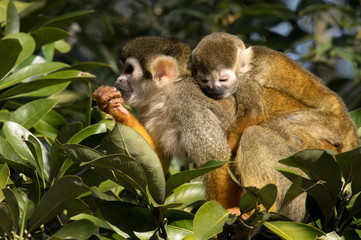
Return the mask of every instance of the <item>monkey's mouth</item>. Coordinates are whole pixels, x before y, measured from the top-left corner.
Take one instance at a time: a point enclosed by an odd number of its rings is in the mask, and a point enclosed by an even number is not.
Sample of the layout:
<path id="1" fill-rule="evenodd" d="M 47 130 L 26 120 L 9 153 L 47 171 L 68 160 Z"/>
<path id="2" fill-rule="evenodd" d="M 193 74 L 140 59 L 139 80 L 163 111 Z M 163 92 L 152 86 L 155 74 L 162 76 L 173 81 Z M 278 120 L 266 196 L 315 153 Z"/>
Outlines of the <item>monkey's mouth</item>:
<path id="1" fill-rule="evenodd" d="M 133 93 L 133 89 L 129 84 L 125 84 L 121 82 L 116 81 L 114 85 L 117 89 L 122 95 L 122 98 L 126 101 L 128 101 L 131 97 Z"/>
<path id="2" fill-rule="evenodd" d="M 219 100 L 217 99 L 223 99 L 224 97 L 224 93 L 222 92 L 214 91 L 210 90 L 206 91 L 208 90 L 204 91 L 205 95 L 211 98 Z"/>

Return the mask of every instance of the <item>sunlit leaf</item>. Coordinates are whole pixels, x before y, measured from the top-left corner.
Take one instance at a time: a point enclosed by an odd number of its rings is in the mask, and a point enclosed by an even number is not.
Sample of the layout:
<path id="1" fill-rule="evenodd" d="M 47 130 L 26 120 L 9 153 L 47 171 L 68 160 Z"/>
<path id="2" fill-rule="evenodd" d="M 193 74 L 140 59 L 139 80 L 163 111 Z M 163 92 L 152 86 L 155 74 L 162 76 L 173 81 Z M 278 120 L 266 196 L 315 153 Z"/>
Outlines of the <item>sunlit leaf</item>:
<path id="1" fill-rule="evenodd" d="M 14 85 L 28 78 L 50 73 L 55 71 L 70 66 L 68 65 L 63 63 L 57 62 L 52 62 L 48 63 L 42 63 L 32 64 L 17 71 L 3 80 L 0 84 L 0 90 L 1 90 Z"/>
<path id="2" fill-rule="evenodd" d="M 7 164 L 2 164 L 4 165 L 0 165 L 0 203 L 4 198 L 4 196 L 1 190 L 2 189 L 6 187 L 10 174 L 10 172 L 9 168 Z"/>
<path id="3" fill-rule="evenodd" d="M 173 189 L 195 178 L 205 174 L 226 164 L 230 162 L 220 162 L 212 160 L 207 162 L 198 169 L 190 170 L 183 171 L 172 175 L 168 178 L 167 183 L 166 191 L 168 195 Z"/>
<path id="4" fill-rule="evenodd" d="M 163 203 L 165 196 L 165 179 L 162 166 L 160 161 L 157 155 L 144 138 L 139 135 L 136 131 L 129 127 L 121 124 L 116 124 L 114 128 L 107 136 L 105 140 L 105 147 L 108 154 L 117 153 L 121 153 L 128 154 L 138 162 L 143 170 L 145 174 L 150 193 L 155 202 L 159 204 Z"/>
<path id="5" fill-rule="evenodd" d="M 209 201 L 202 205 L 198 210 L 195 215 L 193 227 L 194 233 L 198 240 L 206 240 L 219 233 L 223 231 L 223 225 L 226 223 L 232 223 L 235 221 L 236 217 L 232 215 L 217 202 L 213 201 Z"/>
<path id="6" fill-rule="evenodd" d="M 19 65 L 21 63 L 32 55 L 35 49 L 35 41 L 30 35 L 21 32 L 17 33 L 9 34 L 2 39 L 17 39 L 20 43 L 22 47 L 22 50 L 19 55 L 15 64 L 15 66 Z"/>
<path id="7" fill-rule="evenodd" d="M 165 204 L 176 203 L 181 203 L 181 205 L 177 207 L 177 208 L 181 209 L 189 205 L 199 201 L 205 201 L 206 199 L 205 189 L 203 183 L 201 182 L 196 182 L 192 183 L 185 183 L 173 190 L 173 192 L 170 196 L 166 198 Z"/>
<path id="8" fill-rule="evenodd" d="M 283 239 L 287 240 L 300 239 L 314 239 L 319 236 L 326 234 L 319 229 L 318 229 L 310 225 L 295 222 L 277 221 L 273 221 L 271 222 L 265 222 L 264 225 L 270 230 Z"/>
<path id="9" fill-rule="evenodd" d="M 50 239 L 55 239 L 53 240 L 62 239 L 71 239 L 86 240 L 90 238 L 92 234 L 97 234 L 99 230 L 97 226 L 91 221 L 84 219 L 83 220 L 75 221 L 68 224 L 63 227 L 53 235 Z"/>
<path id="10" fill-rule="evenodd" d="M 4 33 L 6 34 L 4 35 L 8 35 L 12 33 L 16 33 L 19 32 L 20 27 L 20 23 L 19 16 L 18 12 L 16 8 L 13 0 L 9 0 L 8 6 L 7 9 L 7 21 Z"/>
<path id="11" fill-rule="evenodd" d="M 29 129 L 42 118 L 54 107 L 58 100 L 56 99 L 39 99 L 27 103 L 19 108 L 15 111 L 13 113 L 9 118 L 8 120 L 11 121 L 16 122 L 22 125 L 24 128 Z"/>
<path id="12" fill-rule="evenodd" d="M 108 132 L 105 124 L 103 123 L 99 123 L 87 127 L 78 132 L 74 135 L 68 140 L 68 143 L 79 143 L 85 139 L 86 138 L 92 135 Z"/>

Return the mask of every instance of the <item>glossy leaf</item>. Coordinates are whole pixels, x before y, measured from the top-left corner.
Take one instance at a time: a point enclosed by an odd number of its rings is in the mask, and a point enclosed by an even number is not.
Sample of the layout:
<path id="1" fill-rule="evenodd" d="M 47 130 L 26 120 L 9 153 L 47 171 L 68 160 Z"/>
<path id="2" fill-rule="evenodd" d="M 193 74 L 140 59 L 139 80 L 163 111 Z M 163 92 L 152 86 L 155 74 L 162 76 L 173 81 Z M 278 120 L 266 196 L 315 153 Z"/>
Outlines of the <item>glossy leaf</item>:
<path id="1" fill-rule="evenodd" d="M 56 181 L 53 185 L 44 195 L 40 201 L 33 214 L 29 224 L 29 230 L 31 231 L 50 220 L 63 211 L 75 198 L 84 193 L 89 191 L 90 189 L 85 186 L 79 177 L 73 176 L 65 176 Z"/>
<path id="2" fill-rule="evenodd" d="M 0 95 L 0 98 L 11 98 L 29 96 L 40 96 L 52 94 L 57 92 L 65 87 L 71 80 L 85 78 L 90 78 L 95 76 L 90 74 L 74 70 L 64 70 L 66 71 L 61 71 L 54 73 L 52 73 L 35 81 L 30 82 L 19 85 L 12 88 L 6 91 Z M 41 89 L 48 87 L 48 89 Z M 47 92 L 52 91 L 49 93 Z"/>
<path id="3" fill-rule="evenodd" d="M 103 156 L 105 156 L 93 149 L 89 148 L 88 147 L 76 144 L 65 144 L 64 146 L 66 150 L 69 157 L 75 162 L 80 163 L 78 164 L 83 164 L 99 158 Z"/>
<path id="4" fill-rule="evenodd" d="M 277 194 L 277 189 L 275 185 L 273 184 L 269 184 L 260 189 L 258 189 L 254 187 L 246 187 L 246 190 L 248 194 L 249 194 L 260 203 L 264 206 L 267 211 L 272 207 L 275 201 Z"/>
<path id="5" fill-rule="evenodd" d="M 247 192 L 246 192 L 241 196 L 240 203 L 240 211 L 243 215 L 243 213 L 247 213 L 256 208 L 257 207 L 257 203 L 255 199 Z"/>
<path id="6" fill-rule="evenodd" d="M 278 236 L 285 240 L 302 239 L 315 239 L 316 237 L 324 235 L 325 233 L 318 229 L 310 225 L 305 224 L 301 223 L 292 222 L 280 221 L 273 221 L 271 222 L 265 222 L 264 225 L 270 230 Z"/>
<path id="7" fill-rule="evenodd" d="M 25 33 L 19 32 L 17 33 L 13 33 L 6 36 L 2 39 L 17 39 L 20 43 L 22 47 L 22 50 L 19 55 L 16 61 L 15 66 L 19 65 L 21 63 L 32 55 L 35 49 L 35 40 L 29 35 Z"/>
<path id="8" fill-rule="evenodd" d="M 105 140 L 105 147 L 108 154 L 117 153 L 121 153 L 128 154 L 137 161 L 140 165 L 145 174 L 146 179 L 150 193 L 153 198 L 158 204 L 162 204 L 164 202 L 165 194 L 165 179 L 162 166 L 159 159 L 157 155 L 144 138 L 139 135 L 136 131 L 127 126 L 120 124 L 116 124 L 114 128 L 108 135 Z"/>
<path id="9" fill-rule="evenodd" d="M 98 200 L 98 206 L 104 219 L 121 230 L 131 235 L 133 231 L 138 232 L 144 232 L 153 230 L 156 228 L 156 224 L 155 219 L 150 210 L 151 209 L 140 207 L 136 205 L 124 202 L 116 201 L 104 201 Z"/>
<path id="10" fill-rule="evenodd" d="M 63 40 L 59 40 L 55 42 L 54 41 L 54 46 L 55 50 L 57 50 L 59 52 L 63 54 L 67 53 L 71 50 L 71 46 L 65 41 Z M 78 70 L 80 70 L 79 68 Z M 82 71 L 84 71 L 83 69 Z"/>
<path id="11" fill-rule="evenodd" d="M 15 194 L 11 189 L 7 188 L 2 190 L 6 200 L 11 216 L 12 222 L 13 220 L 13 225 L 16 226 L 18 225 L 20 213 L 19 205 Z"/>
<path id="12" fill-rule="evenodd" d="M 336 155 L 337 163 L 341 171 L 343 176 L 345 179 L 345 184 L 352 182 L 352 188 L 353 194 L 357 194 L 361 189 L 361 182 L 359 181 L 354 181 L 360 176 L 361 166 L 361 161 L 358 160 L 361 158 L 361 148 L 356 148 L 356 149 Z"/>
<path id="13" fill-rule="evenodd" d="M 40 28 L 32 32 L 32 37 L 35 39 L 36 43 L 36 47 L 38 48 L 46 44 L 50 43 L 69 37 L 69 34 L 65 31 L 61 29 L 52 27 L 42 27 L 44 28 Z"/>
<path id="14" fill-rule="evenodd" d="M 32 154 L 32 153 L 25 142 L 29 135 L 33 135 L 30 132 L 23 127 L 17 123 L 9 121 L 8 121 L 4 123 L 3 130 L 6 137 L 6 138 L 13 148 L 18 155 L 22 157 L 22 159 L 27 161 L 33 165 L 40 173 L 40 170 L 37 163 Z"/>
<path id="15" fill-rule="evenodd" d="M 6 36 L 12 33 L 16 33 L 19 32 L 20 26 L 20 22 L 19 15 L 16 8 L 13 0 L 9 0 L 8 6 L 7 9 L 7 20 L 5 30 L 4 32 Z"/>
<path id="16" fill-rule="evenodd" d="M 136 188 L 142 192 L 143 196 L 147 197 L 147 193 L 148 183 L 145 176 L 143 169 L 139 163 L 134 159 L 126 155 L 120 154 L 116 154 L 112 155 L 107 155 L 103 157 L 94 160 L 85 164 L 94 167 L 94 171 L 101 175 L 110 179 L 116 182 L 131 192 L 136 193 L 135 190 Z"/>
<path id="17" fill-rule="evenodd" d="M 58 134 L 57 139 L 60 143 L 66 143 L 71 137 L 82 129 L 83 129 L 83 123 L 79 122 L 74 122 L 76 123 L 70 123 L 62 127 Z"/>
<path id="18" fill-rule="evenodd" d="M 195 215 L 193 228 L 195 236 L 200 240 L 206 240 L 219 233 L 223 231 L 223 226 L 226 222 L 228 223 L 232 223 L 235 221 L 236 217 L 233 216 L 217 202 L 213 201 L 209 201 L 201 206 Z"/>
<path id="19" fill-rule="evenodd" d="M 1 90 L 14 85 L 28 78 L 33 77 L 34 77 L 46 74 L 56 71 L 69 66 L 69 65 L 63 63 L 55 62 L 52 62 L 48 63 L 42 63 L 32 64 L 17 71 L 3 80 L 0 85 L 0 90 Z"/>
<path id="20" fill-rule="evenodd" d="M 325 182 L 324 186 L 331 195 L 335 205 L 337 198 L 342 186 L 341 176 L 340 171 L 338 167 L 334 157 L 323 150 L 311 149 L 299 152 L 289 158 L 280 161 L 280 162 L 289 166 L 297 167 L 301 169 L 312 179 L 317 181 L 321 181 Z M 328 168 L 324 168 L 325 165 Z M 320 171 L 321 168 L 324 171 Z"/>
<path id="21" fill-rule="evenodd" d="M 92 135 L 103 133 L 107 132 L 106 124 L 102 123 L 98 123 L 85 128 L 78 132 L 74 135 L 68 140 L 68 143 L 73 143 L 71 144 L 79 143 L 88 137 Z"/>
<path id="22" fill-rule="evenodd" d="M 1 233 L 5 233 L 9 236 L 11 235 L 10 233 L 13 229 L 13 224 L 12 217 L 7 205 L 4 203 L 0 202 L 0 231 Z"/>
<path id="23" fill-rule="evenodd" d="M 9 121 L 17 122 L 17 123 L 21 124 L 24 128 L 29 129 L 49 112 L 55 105 L 58 101 L 57 99 L 39 99 L 30 102 L 24 105 L 19 108 L 9 117 Z"/>
<path id="24" fill-rule="evenodd" d="M 195 178 L 203 175 L 226 164 L 229 162 L 221 162 L 212 160 L 207 162 L 198 169 L 190 170 L 183 171 L 170 176 L 167 181 L 167 185 L 166 190 L 167 195 L 174 189 L 179 186 Z"/>
<path id="25" fill-rule="evenodd" d="M 358 129 L 359 128 L 361 127 L 361 108 L 357 108 L 359 109 L 354 110 L 349 113 L 350 115 L 350 116 Z"/>
<path id="26" fill-rule="evenodd" d="M 10 172 L 9 168 L 7 164 L 3 164 L 1 165 L 0 166 L 0 203 L 4 198 L 4 196 L 1 190 L 2 189 L 6 187 L 8 181 L 10 176 Z"/>
<path id="27" fill-rule="evenodd" d="M 0 59 L 0 79 L 1 79 L 7 74 L 8 74 L 15 64 L 18 57 L 18 56 L 22 50 L 22 47 L 20 43 L 17 39 L 1 39 L 0 42 L 0 56 L 2 56 Z M 0 84 L 1 86 L 1 81 Z"/>
<path id="28" fill-rule="evenodd" d="M 205 201 L 206 199 L 205 189 L 203 183 L 201 182 L 193 182 L 191 183 L 187 183 L 183 184 L 175 189 L 174 189 L 172 194 L 166 198 L 165 204 L 177 203 L 181 203 L 182 204 L 176 208 L 181 209 L 196 202 L 201 201 Z"/>
<path id="29" fill-rule="evenodd" d="M 83 220 L 75 221 L 68 224 L 63 227 L 53 235 L 50 239 L 55 239 L 53 240 L 62 239 L 71 239 L 86 240 L 90 238 L 92 234 L 97 234 L 99 230 L 97 226 L 91 221 L 84 219 Z"/>

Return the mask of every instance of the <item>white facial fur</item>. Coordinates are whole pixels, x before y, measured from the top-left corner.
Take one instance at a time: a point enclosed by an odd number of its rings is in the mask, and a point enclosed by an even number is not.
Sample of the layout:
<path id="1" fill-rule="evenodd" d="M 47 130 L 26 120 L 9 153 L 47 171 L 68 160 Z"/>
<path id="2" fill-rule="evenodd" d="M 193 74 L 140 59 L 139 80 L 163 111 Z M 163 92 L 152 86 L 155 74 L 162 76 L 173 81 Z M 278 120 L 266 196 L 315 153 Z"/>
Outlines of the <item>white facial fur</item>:
<path id="1" fill-rule="evenodd" d="M 200 71 L 197 72 L 197 80 L 201 88 L 206 91 L 208 90 L 208 92 L 211 97 L 216 97 L 211 93 L 214 92 L 219 92 L 216 94 L 218 94 L 217 98 L 226 98 L 230 96 L 233 92 L 234 85 L 236 84 L 236 75 L 233 70 L 227 69 L 222 69 L 220 72 L 214 71 L 210 73 L 204 73 Z"/>

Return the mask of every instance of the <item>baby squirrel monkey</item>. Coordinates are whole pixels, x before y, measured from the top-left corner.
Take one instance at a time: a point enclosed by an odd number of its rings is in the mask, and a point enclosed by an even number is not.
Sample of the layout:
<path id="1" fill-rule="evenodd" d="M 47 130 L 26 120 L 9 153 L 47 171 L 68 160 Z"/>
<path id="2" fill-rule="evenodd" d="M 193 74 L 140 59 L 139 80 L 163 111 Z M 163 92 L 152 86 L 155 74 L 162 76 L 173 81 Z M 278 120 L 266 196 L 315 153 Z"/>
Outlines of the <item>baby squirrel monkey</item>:
<path id="1" fill-rule="evenodd" d="M 321 80 L 303 68 L 297 63 L 283 54 L 267 48 L 254 46 L 246 48 L 243 42 L 235 36 L 227 33 L 213 33 L 203 38 L 192 53 L 193 73 L 203 91 L 206 95 L 215 99 L 226 99 L 230 97 L 235 97 L 245 110 L 236 117 L 236 124 L 229 128 L 228 134 L 231 146 L 235 156 L 235 172 L 244 186 L 255 186 L 260 188 L 269 183 L 275 183 L 279 191 L 278 206 L 289 186 L 287 182 L 274 168 L 280 159 L 285 158 L 301 150 L 309 148 L 334 149 L 337 153 L 350 150 L 359 146 L 359 136 L 342 100 L 322 83 Z M 304 201 L 301 197 L 292 202 L 282 213 L 296 220 L 302 219 L 304 211 Z M 240 100 L 255 97 L 255 93 L 242 91 L 242 85 L 248 82 L 253 82 L 262 88 L 262 94 L 257 93 L 258 102 Z M 264 111 L 253 111 L 256 103 L 265 104 Z M 245 116 L 261 114 L 259 117 L 252 116 L 255 121 L 245 120 Z M 240 125 L 243 120 L 245 124 Z"/>

